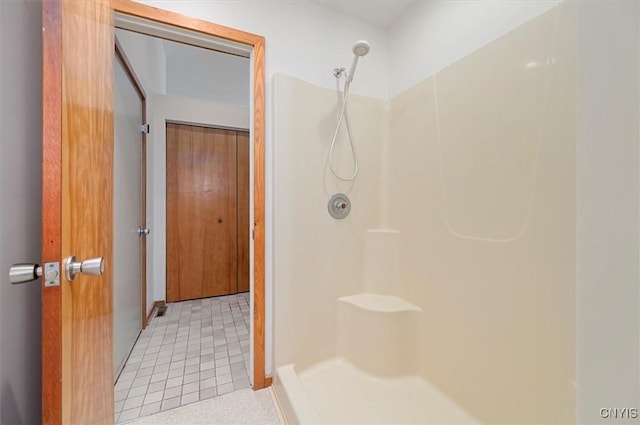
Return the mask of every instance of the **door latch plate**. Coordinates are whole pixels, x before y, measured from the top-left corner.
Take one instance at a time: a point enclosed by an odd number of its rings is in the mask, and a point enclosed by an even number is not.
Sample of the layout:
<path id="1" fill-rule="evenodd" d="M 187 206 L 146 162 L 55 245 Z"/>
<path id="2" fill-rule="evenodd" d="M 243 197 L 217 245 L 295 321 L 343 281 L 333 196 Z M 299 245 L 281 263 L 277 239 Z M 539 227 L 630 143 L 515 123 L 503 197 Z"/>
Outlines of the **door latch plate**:
<path id="1" fill-rule="evenodd" d="M 49 263 L 45 263 L 44 267 L 44 271 L 45 287 L 60 286 L 60 267 L 58 262 L 51 262 Z"/>

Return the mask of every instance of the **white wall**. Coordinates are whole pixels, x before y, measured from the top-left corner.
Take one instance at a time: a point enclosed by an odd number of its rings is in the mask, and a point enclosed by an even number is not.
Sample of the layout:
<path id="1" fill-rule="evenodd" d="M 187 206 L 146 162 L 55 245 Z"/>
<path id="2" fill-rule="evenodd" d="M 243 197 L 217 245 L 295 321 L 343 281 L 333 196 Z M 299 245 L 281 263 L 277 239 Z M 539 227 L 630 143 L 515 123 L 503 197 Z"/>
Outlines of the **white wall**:
<path id="1" fill-rule="evenodd" d="M 154 93 L 166 94 L 166 57 L 163 47 L 162 40 L 156 38 L 144 36 L 127 30 L 117 29 L 116 36 L 120 42 L 126 54 L 129 61 L 147 94 Z"/>
<path id="2" fill-rule="evenodd" d="M 248 106 L 250 101 L 250 66 L 249 59 L 153 37 L 117 28 L 116 34 L 135 72 L 147 94 L 156 93 L 184 97 L 197 98 L 230 104 Z"/>
<path id="3" fill-rule="evenodd" d="M 42 101 L 41 68 L 42 44 L 41 3 L 34 0 L 1 0 L 0 7 L 0 49 L 0 125 L 2 132 L 0 160 L 0 424 L 33 424 L 41 422 L 41 291 L 39 282 L 11 285 L 8 280 L 8 271 L 11 264 L 22 262 L 39 262 L 41 257 L 41 139 Z"/>
<path id="4" fill-rule="evenodd" d="M 148 240 L 148 284 L 147 301 L 149 314 L 152 305 L 155 300 L 166 300 L 166 121 L 217 127 L 248 130 L 250 123 L 249 108 L 245 107 L 222 104 L 195 99 L 152 94 L 148 100 L 151 131 L 148 137 L 147 172 L 147 190 L 151 204 L 147 211 L 147 226 L 152 230 Z"/>
<path id="5" fill-rule="evenodd" d="M 639 81 L 639 6 L 637 1 L 582 2 L 580 17 L 579 97 L 577 161 L 577 378 L 578 415 L 579 423 L 638 423 L 638 419 L 624 420 L 600 417 L 600 408 L 639 407 L 640 392 L 639 305 L 639 193 Z"/>
<path id="6" fill-rule="evenodd" d="M 248 107 L 250 103 L 250 84 L 251 74 L 250 59 L 168 41 L 163 41 L 166 57 L 166 69 L 167 95 L 204 99 L 221 103 L 244 106 Z"/>
<path id="7" fill-rule="evenodd" d="M 415 3 L 406 14 L 395 22 L 389 30 L 389 89 L 391 98 L 422 80 L 501 36 L 556 5 L 560 0 L 526 0 L 509 2 L 501 0 L 463 0 L 459 1 L 435 0 Z"/>

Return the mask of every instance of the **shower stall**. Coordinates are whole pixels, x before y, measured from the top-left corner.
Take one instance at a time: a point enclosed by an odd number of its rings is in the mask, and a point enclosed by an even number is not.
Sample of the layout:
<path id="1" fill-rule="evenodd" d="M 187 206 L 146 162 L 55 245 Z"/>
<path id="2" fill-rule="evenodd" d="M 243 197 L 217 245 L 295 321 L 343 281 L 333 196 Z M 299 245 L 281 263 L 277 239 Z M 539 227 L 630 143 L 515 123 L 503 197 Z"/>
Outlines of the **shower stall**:
<path id="1" fill-rule="evenodd" d="M 586 82 L 607 74 L 603 68 L 585 67 L 591 53 L 578 42 L 600 33 L 594 21 L 611 30 L 612 40 L 627 40 L 625 30 L 613 31 L 613 27 L 636 29 L 634 46 L 638 47 L 638 5 L 631 1 L 613 9 L 584 2 L 561 2 L 429 75 L 386 101 L 349 93 L 347 113 L 351 129 L 336 130 L 348 91 L 326 89 L 280 73 L 273 77 L 274 189 L 274 393 L 287 423 L 368 424 L 576 423 L 589 394 L 581 389 L 581 369 L 589 367 L 589 357 L 582 354 L 596 335 L 586 327 L 585 313 L 599 296 L 582 292 L 581 279 L 596 262 L 588 260 L 596 253 L 583 248 L 596 241 L 583 224 L 601 194 L 590 185 L 599 173 L 593 130 L 615 125 L 619 136 L 636 142 L 615 151 L 638 166 L 638 115 L 623 122 L 608 119 L 606 109 L 631 89 L 637 102 L 638 74 L 637 63 L 617 81 L 607 83 L 609 101 Z M 337 192 L 351 199 L 350 215 L 337 220 L 327 212 L 327 201 Z M 623 49 L 608 49 L 605 43 L 591 48 L 622 64 L 626 61 Z M 637 170 L 634 182 L 623 190 L 639 192 Z M 351 175 L 357 157 L 357 176 L 351 180 L 336 177 Z M 362 57 L 358 74 L 365 73 L 367 57 Z"/>

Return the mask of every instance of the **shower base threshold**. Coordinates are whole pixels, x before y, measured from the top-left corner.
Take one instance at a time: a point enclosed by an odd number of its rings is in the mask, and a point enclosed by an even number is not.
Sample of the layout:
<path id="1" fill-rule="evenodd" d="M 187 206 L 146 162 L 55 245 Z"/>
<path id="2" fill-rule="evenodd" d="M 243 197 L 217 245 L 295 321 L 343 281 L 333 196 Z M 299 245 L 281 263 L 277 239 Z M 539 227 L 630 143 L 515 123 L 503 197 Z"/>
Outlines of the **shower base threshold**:
<path id="1" fill-rule="evenodd" d="M 294 365 L 289 365 L 278 368 L 275 390 L 278 402 L 288 424 L 305 423 L 340 424 L 479 424 L 476 420 L 427 381 L 417 376 L 408 376 L 393 378 L 378 377 L 364 372 L 343 358 L 334 358 L 315 365 L 297 375 Z"/>

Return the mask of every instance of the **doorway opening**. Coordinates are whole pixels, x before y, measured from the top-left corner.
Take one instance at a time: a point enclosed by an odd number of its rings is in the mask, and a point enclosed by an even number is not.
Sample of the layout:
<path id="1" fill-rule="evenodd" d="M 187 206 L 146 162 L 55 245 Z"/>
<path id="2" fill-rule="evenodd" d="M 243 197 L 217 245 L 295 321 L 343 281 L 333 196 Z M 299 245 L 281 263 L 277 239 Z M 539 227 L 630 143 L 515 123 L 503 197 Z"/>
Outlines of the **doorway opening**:
<path id="1" fill-rule="evenodd" d="M 152 229 L 149 244 L 147 304 L 144 308 L 146 314 L 163 301 L 169 301 L 163 330 L 153 328 L 154 318 L 150 316 L 150 325 L 140 338 L 154 359 L 135 358 L 142 352 L 134 347 L 132 357 L 139 361 L 134 374 L 130 367 L 124 366 L 120 382 L 131 381 L 124 399 L 123 385 L 116 384 L 116 420 L 121 421 L 133 418 L 119 416 L 130 406 L 139 416 L 216 395 L 240 385 L 261 389 L 271 384 L 264 372 L 264 92 L 263 57 L 264 40 L 260 37 L 165 12 L 160 17 L 155 9 L 126 1 L 115 1 L 116 33 L 126 51 L 125 37 L 153 37 L 162 47 L 167 67 L 163 76 L 166 85 L 173 72 L 170 56 L 178 56 L 176 43 L 188 49 L 206 50 L 207 54 L 227 57 L 232 62 L 244 61 L 247 69 L 246 87 L 248 96 L 245 105 L 203 98 L 204 89 L 193 92 L 193 81 L 181 81 L 183 93 L 149 93 L 148 107 L 149 141 L 149 211 L 147 225 Z M 234 147 L 227 157 L 234 156 L 234 191 L 236 198 L 246 196 L 247 202 L 229 209 L 231 215 L 215 217 L 211 227 L 188 230 L 216 236 L 203 238 L 211 246 L 232 228 L 237 234 L 237 240 L 228 242 L 218 265 L 214 267 L 216 254 L 202 249 L 196 263 L 202 265 L 201 274 L 205 276 L 198 285 L 193 284 L 195 274 L 181 279 L 192 287 L 179 289 L 175 297 L 170 278 L 177 266 L 170 261 L 177 259 L 186 267 L 180 244 L 174 249 L 176 259 L 171 256 L 172 208 L 177 212 L 188 210 L 181 199 L 170 199 L 168 178 L 171 166 L 167 149 L 171 143 L 166 131 L 174 126 L 195 127 L 233 134 Z M 185 339 L 184 325 L 199 322 L 201 334 L 197 364 L 191 336 L 187 336 L 187 344 L 171 348 L 171 356 L 166 355 L 169 349 L 161 347 L 173 334 L 174 340 Z M 226 345 L 226 359 L 216 350 L 222 346 L 215 330 L 229 331 L 230 320 L 237 334 L 227 334 L 231 343 Z M 162 73 L 153 61 L 149 62 L 150 49 L 143 49 L 149 69 L 140 71 L 156 78 Z M 210 283 L 223 281 L 217 274 L 236 277 L 226 280 L 226 289 L 206 287 Z M 191 176 L 192 181 L 202 181 L 215 176 L 215 170 L 204 170 L 204 174 Z M 246 383 L 233 375 L 241 366 L 246 369 Z M 208 77 L 216 83 L 222 81 L 209 71 Z M 186 219 L 187 224 L 208 220 Z M 201 292 L 189 292 L 195 285 Z M 218 319 L 224 326 L 216 330 Z M 177 375 L 177 368 L 182 368 L 182 376 Z M 242 357 L 246 348 L 250 357 Z M 203 159 L 199 154 L 190 159 Z M 240 195 L 241 186 L 247 190 Z M 179 359 L 184 350 L 184 360 Z"/>

